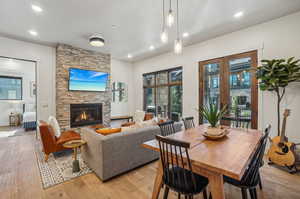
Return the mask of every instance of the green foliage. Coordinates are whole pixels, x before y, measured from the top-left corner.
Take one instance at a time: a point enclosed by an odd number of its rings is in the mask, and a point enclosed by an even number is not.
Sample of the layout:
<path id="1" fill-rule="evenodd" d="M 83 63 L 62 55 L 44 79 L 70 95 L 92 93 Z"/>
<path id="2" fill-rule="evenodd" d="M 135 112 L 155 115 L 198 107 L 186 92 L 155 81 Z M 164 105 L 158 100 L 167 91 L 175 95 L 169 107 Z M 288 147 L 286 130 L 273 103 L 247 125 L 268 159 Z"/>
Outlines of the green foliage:
<path id="1" fill-rule="evenodd" d="M 294 60 L 294 56 L 286 60 L 282 59 L 262 60 L 262 66 L 257 67 L 257 77 L 260 81 L 259 86 L 262 91 L 276 91 L 280 89 L 278 88 L 285 88 L 290 82 L 294 82 L 295 81 L 300 80 L 300 67 L 299 62 L 300 60 Z"/>
<path id="2" fill-rule="evenodd" d="M 201 116 L 209 122 L 212 127 L 216 127 L 218 123 L 227 111 L 227 106 L 223 106 L 219 111 L 218 105 L 213 103 L 214 102 L 210 102 L 208 106 L 206 105 L 203 106 L 198 110 Z"/>
<path id="3" fill-rule="evenodd" d="M 256 74 L 258 81 L 260 79 L 259 86 L 262 91 L 268 91 L 275 92 L 277 97 L 277 131 L 278 137 L 280 134 L 280 104 L 285 94 L 285 89 L 289 83 L 300 80 L 300 63 L 299 65 L 300 60 L 294 60 L 294 56 L 286 60 L 282 59 L 262 60 L 262 66 L 258 66 Z"/>

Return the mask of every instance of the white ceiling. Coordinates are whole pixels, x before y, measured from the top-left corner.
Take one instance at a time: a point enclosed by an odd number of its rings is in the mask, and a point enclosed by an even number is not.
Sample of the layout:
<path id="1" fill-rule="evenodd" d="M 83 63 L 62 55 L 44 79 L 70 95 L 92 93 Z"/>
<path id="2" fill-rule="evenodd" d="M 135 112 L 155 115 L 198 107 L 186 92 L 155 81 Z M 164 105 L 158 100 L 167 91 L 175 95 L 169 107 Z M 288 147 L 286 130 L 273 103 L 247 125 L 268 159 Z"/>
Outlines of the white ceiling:
<path id="1" fill-rule="evenodd" d="M 170 34 L 169 43 L 163 45 L 160 41 L 162 0 L 1 0 L 0 5 L 0 34 L 9 37 L 34 42 L 51 45 L 55 45 L 58 43 L 64 43 L 83 48 L 111 54 L 113 58 L 124 60 L 128 61 L 127 54 L 129 53 L 133 55 L 131 61 L 135 61 L 169 51 L 172 51 L 173 41 L 175 38 L 175 34 Z M 184 45 L 188 45 L 212 38 L 227 33 L 289 14 L 300 10 L 300 0 L 179 0 L 181 10 L 180 15 L 181 32 L 188 32 L 191 36 L 184 40 Z M 88 37 L 94 33 L 102 33 L 106 41 L 105 47 L 99 48 L 93 47 L 88 44 Z M 44 11 L 39 14 L 33 12 L 30 5 L 34 3 L 41 6 Z M 232 16 L 239 11 L 243 11 L 244 15 L 241 19 L 236 19 Z M 35 38 L 27 32 L 31 29 L 35 30 L 40 34 Z M 148 50 L 150 45 L 154 45 L 156 49 L 153 51 Z M 174 6 L 176 0 L 172 0 Z M 173 28 L 172 33 L 176 32 Z M 116 28 L 112 27 L 114 24 Z"/>

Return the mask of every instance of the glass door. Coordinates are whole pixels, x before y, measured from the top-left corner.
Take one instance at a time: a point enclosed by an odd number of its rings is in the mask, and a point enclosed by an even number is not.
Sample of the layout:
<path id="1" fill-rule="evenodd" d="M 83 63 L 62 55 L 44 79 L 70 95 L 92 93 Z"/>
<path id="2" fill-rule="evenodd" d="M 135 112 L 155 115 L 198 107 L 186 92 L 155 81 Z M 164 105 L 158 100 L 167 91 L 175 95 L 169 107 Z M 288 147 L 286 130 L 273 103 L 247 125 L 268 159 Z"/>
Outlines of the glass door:
<path id="1" fill-rule="evenodd" d="M 223 61 L 225 60 L 217 58 L 219 59 L 207 60 L 209 61 L 200 62 L 199 71 L 199 82 L 200 80 L 199 89 L 199 106 L 205 105 L 205 106 L 209 104 L 211 102 L 218 105 L 219 107 L 223 106 L 224 97 L 220 94 L 223 89 L 223 85 L 220 83 L 224 80 L 222 78 L 223 68 Z M 199 122 L 201 123 L 205 123 L 208 121 L 204 121 L 202 117 L 199 114 Z"/>
<path id="2" fill-rule="evenodd" d="M 175 68 L 150 73 L 143 75 L 144 101 L 144 111 L 154 113 L 157 117 L 166 119 L 168 118 L 175 121 L 179 121 L 181 117 L 182 113 L 182 67 Z"/>
<path id="3" fill-rule="evenodd" d="M 249 123 L 248 126 L 253 128 L 257 128 L 257 105 L 258 101 L 257 86 L 257 82 L 255 74 L 251 68 L 257 67 L 257 52 L 255 51 L 250 52 L 229 56 L 225 58 L 225 65 L 228 69 L 227 73 L 229 78 L 228 80 L 229 88 L 227 95 L 228 95 L 227 101 L 228 107 L 230 111 L 229 113 L 230 117 L 238 118 L 242 121 Z"/>
<path id="4" fill-rule="evenodd" d="M 238 118 L 249 121 L 251 128 L 257 128 L 257 103 L 258 99 L 257 94 L 257 80 L 251 68 L 257 67 L 257 51 L 243 53 L 229 56 L 201 62 L 199 64 L 199 106 L 206 105 L 211 101 L 220 107 L 227 105 L 228 109 L 228 113 L 226 116 L 229 120 L 220 122 L 224 125 L 231 125 L 230 119 Z M 206 122 L 201 118 L 199 118 L 200 123 Z"/>

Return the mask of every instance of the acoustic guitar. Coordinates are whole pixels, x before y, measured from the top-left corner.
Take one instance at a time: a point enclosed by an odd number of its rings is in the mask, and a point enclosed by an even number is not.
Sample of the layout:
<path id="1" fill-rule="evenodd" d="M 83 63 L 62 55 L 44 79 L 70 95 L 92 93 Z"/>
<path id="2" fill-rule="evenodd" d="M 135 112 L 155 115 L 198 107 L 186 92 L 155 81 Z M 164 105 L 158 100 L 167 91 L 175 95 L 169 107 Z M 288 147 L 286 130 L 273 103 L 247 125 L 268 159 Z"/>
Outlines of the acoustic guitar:
<path id="1" fill-rule="evenodd" d="M 295 164 L 295 160 L 296 160 L 294 152 L 295 146 L 295 144 L 291 142 L 288 142 L 288 138 L 285 135 L 287 117 L 290 115 L 290 111 L 291 110 L 287 109 L 284 112 L 283 117 L 284 115 L 283 121 L 282 128 L 280 136 L 278 136 L 274 137 L 271 141 L 271 146 L 269 150 L 267 155 L 269 159 L 271 162 L 281 166 L 291 166 Z"/>

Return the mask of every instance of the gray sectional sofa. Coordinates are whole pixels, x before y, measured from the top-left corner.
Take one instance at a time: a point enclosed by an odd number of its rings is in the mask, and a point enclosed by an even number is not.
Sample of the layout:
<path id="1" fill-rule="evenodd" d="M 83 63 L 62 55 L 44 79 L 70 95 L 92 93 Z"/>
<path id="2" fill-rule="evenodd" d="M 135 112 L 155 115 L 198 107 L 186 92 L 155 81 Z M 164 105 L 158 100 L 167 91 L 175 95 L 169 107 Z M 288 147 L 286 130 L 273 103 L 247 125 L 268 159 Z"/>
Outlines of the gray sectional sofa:
<path id="1" fill-rule="evenodd" d="M 106 136 L 96 133 L 93 129 L 89 128 L 85 128 L 81 129 L 82 137 L 88 143 L 82 147 L 82 155 L 83 159 L 87 164 L 96 174 L 100 179 L 104 181 L 109 179 L 120 174 L 133 169 L 140 166 L 159 158 L 159 153 L 142 147 L 141 144 L 145 142 L 156 138 L 154 136 L 160 134 L 160 128 L 157 126 L 147 127 L 141 128 L 127 132 L 123 132 L 115 134 L 107 135 Z M 181 131 L 182 123 L 175 123 L 175 131 Z"/>

